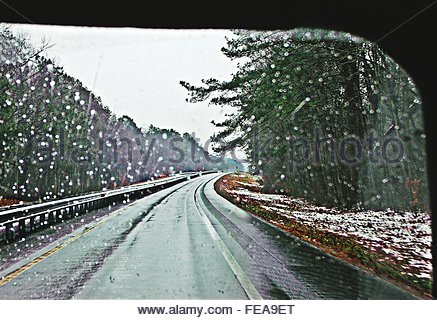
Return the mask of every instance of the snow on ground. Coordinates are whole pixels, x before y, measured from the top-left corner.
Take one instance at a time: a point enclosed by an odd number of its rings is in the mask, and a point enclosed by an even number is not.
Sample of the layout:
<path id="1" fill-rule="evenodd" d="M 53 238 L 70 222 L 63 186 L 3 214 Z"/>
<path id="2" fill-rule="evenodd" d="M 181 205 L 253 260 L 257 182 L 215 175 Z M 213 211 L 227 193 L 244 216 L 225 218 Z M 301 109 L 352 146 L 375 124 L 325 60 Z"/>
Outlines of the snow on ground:
<path id="1" fill-rule="evenodd" d="M 242 199 L 257 201 L 263 210 L 274 212 L 281 215 L 285 218 L 290 218 L 314 228 L 347 237 L 352 238 L 371 251 L 383 251 L 388 256 L 402 266 L 406 274 L 411 274 L 410 266 L 416 268 L 420 273 L 415 272 L 417 277 L 430 279 L 432 268 L 431 243 L 431 216 L 427 213 L 397 212 L 389 209 L 385 211 L 377 211 L 345 212 L 321 206 L 314 206 L 300 199 L 294 199 L 289 196 L 273 194 L 264 194 L 248 190 L 243 187 L 247 184 L 239 182 L 241 186 L 235 190 L 228 190 L 228 192 Z M 247 185 L 253 187 L 252 183 Z"/>

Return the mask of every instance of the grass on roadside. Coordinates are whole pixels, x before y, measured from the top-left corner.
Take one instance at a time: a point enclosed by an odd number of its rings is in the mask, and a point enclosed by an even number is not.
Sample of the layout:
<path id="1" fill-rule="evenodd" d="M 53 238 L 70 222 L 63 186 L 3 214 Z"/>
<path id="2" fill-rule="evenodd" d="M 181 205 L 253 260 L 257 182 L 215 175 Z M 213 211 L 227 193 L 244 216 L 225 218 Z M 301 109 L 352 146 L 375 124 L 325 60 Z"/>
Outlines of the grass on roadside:
<path id="1" fill-rule="evenodd" d="M 329 254 L 334 256 L 375 274 L 405 289 L 422 298 L 431 298 L 432 280 L 417 277 L 412 273 L 408 274 L 397 261 L 388 256 L 383 250 L 370 250 L 356 241 L 353 237 L 347 237 L 336 234 L 309 226 L 300 222 L 296 219 L 284 217 L 273 210 L 267 210 L 262 207 L 263 202 L 236 194 L 231 191 L 236 190 L 241 190 L 242 187 L 248 191 L 262 194 L 259 182 L 259 178 L 246 174 L 238 173 L 240 174 L 232 174 L 221 177 L 215 184 L 215 188 L 218 193 L 225 198 L 246 211 L 282 229 L 307 242 L 320 248 Z"/>

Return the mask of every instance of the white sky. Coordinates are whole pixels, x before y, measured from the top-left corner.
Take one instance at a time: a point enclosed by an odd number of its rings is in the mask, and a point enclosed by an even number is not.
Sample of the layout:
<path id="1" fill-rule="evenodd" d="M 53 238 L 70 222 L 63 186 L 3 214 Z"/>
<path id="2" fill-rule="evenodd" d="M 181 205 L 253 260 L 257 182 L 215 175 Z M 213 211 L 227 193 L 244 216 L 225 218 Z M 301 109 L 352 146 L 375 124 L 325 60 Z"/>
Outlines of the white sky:
<path id="1" fill-rule="evenodd" d="M 225 57 L 220 50 L 226 43 L 225 36 L 233 36 L 229 30 L 168 30 L 121 28 L 99 28 L 60 26 L 19 25 L 11 25 L 13 31 L 27 34 L 32 44 L 40 45 L 43 38 L 55 46 L 47 50 L 46 55 L 54 60 L 57 65 L 63 66 L 66 73 L 78 79 L 89 89 L 102 98 L 103 103 L 118 116 L 125 114 L 133 118 L 137 125 L 147 127 L 151 124 L 163 128 L 172 128 L 180 132 L 194 132 L 204 143 L 216 129 L 210 122 L 224 119 L 225 110 L 205 103 L 192 104 L 184 101 L 188 96 L 186 91 L 178 82 L 182 80 L 197 84 L 204 78 L 230 79 L 231 73 L 236 72 L 236 64 Z"/>

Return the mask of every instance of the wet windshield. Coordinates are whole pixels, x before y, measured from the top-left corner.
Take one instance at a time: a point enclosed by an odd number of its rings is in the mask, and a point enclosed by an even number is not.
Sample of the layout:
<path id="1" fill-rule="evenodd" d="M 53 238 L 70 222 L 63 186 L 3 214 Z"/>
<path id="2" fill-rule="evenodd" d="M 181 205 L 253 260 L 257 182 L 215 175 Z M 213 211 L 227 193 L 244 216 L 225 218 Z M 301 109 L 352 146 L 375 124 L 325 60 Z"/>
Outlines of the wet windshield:
<path id="1" fill-rule="evenodd" d="M 0 34 L 0 298 L 9 299 L 407 299 L 431 298 L 431 225 L 422 102 L 414 81 L 404 69 L 375 44 L 347 33 L 309 29 L 282 31 L 218 30 L 159 30 L 3 25 Z"/>

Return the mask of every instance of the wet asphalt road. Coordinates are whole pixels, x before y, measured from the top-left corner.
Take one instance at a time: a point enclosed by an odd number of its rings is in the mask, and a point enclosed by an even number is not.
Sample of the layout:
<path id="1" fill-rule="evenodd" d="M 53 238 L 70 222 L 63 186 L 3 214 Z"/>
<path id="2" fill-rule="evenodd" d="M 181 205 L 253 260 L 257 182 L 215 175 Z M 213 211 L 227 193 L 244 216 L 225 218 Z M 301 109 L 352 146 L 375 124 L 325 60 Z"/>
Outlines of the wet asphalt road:
<path id="1" fill-rule="evenodd" d="M 325 254 L 319 250 L 253 217 L 217 195 L 213 189 L 213 183 L 219 175 L 215 174 L 194 179 L 164 190 L 137 201 L 113 213 L 104 219 L 64 239 L 62 247 L 57 248 L 21 269 L 6 283 L 0 287 L 0 299 L 261 299 L 412 299 L 411 295 L 375 277 Z"/>

